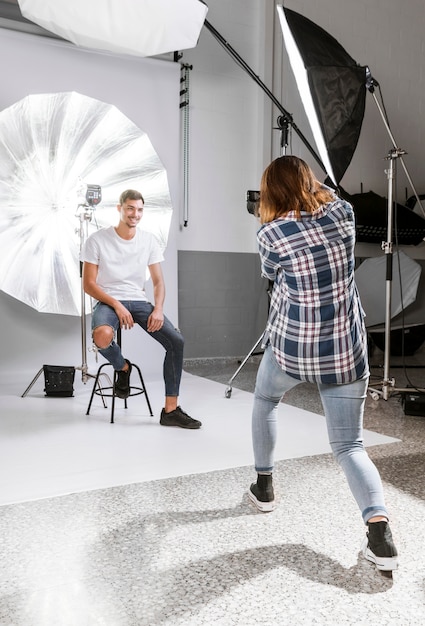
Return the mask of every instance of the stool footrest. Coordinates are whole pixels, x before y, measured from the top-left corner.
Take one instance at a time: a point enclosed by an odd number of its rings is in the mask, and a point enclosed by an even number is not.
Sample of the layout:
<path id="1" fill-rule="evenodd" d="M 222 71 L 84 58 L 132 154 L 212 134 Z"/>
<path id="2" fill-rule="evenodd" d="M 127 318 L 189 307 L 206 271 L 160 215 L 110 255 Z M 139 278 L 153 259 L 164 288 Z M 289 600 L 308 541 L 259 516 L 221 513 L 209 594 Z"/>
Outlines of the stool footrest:
<path id="1" fill-rule="evenodd" d="M 111 416 L 110 423 L 114 423 L 115 403 L 115 399 L 119 397 L 115 394 L 115 383 L 117 374 L 113 369 L 113 383 L 110 378 L 103 370 L 104 368 L 108 367 L 112 368 L 111 363 L 104 363 L 98 368 L 90 398 L 89 404 L 85 415 L 89 415 L 94 396 L 96 395 L 101 397 L 104 408 L 107 408 L 105 398 L 112 397 Z M 140 385 L 130 385 L 130 392 L 128 397 L 124 399 L 124 408 L 127 409 L 127 398 L 144 394 L 146 400 L 150 415 L 153 416 L 152 410 L 145 384 L 142 375 L 140 368 L 137 364 L 132 363 L 133 371 L 138 373 Z M 100 382 L 100 378 L 102 375 L 107 377 L 108 381 L 108 385 L 103 387 Z"/>

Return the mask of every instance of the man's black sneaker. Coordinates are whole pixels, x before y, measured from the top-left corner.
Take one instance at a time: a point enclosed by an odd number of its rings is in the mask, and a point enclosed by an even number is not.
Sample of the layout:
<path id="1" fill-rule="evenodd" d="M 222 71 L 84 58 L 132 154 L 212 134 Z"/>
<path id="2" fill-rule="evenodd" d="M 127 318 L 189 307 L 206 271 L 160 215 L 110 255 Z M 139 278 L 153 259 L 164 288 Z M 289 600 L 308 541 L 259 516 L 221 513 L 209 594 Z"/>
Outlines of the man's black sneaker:
<path id="1" fill-rule="evenodd" d="M 129 367 L 126 371 L 121 370 L 117 372 L 117 377 L 115 383 L 115 395 L 120 398 L 125 399 L 129 397 L 130 393 L 130 376 L 132 368 L 130 361 L 126 359 L 126 361 Z"/>
<path id="2" fill-rule="evenodd" d="M 195 420 L 182 410 L 180 406 L 177 406 L 177 408 L 170 412 L 165 412 L 165 409 L 162 409 L 160 419 L 160 424 L 166 426 L 175 426 L 188 429 L 199 429 L 202 424 L 199 420 Z"/>
<path id="3" fill-rule="evenodd" d="M 384 521 L 368 523 L 368 530 L 362 546 L 362 551 L 365 558 L 375 564 L 378 570 L 387 571 L 391 571 L 397 569 L 398 565 L 397 550 L 394 544 L 391 531 L 388 522 Z"/>
<path id="4" fill-rule="evenodd" d="M 251 484 L 248 494 L 250 499 L 261 512 L 269 512 L 275 509 L 274 491 L 271 474 L 257 474 L 257 482 Z"/>

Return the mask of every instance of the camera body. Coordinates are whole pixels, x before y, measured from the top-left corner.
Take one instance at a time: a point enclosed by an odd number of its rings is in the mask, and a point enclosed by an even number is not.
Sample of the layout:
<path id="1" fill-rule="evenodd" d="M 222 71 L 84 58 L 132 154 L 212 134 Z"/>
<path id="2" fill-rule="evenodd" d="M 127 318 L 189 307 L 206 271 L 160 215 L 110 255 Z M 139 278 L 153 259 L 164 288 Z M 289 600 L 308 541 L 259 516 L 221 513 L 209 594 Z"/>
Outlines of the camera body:
<path id="1" fill-rule="evenodd" d="M 260 193 L 259 191 L 252 190 L 248 190 L 246 195 L 247 203 L 247 208 L 248 212 L 258 218 L 259 213 Z"/>

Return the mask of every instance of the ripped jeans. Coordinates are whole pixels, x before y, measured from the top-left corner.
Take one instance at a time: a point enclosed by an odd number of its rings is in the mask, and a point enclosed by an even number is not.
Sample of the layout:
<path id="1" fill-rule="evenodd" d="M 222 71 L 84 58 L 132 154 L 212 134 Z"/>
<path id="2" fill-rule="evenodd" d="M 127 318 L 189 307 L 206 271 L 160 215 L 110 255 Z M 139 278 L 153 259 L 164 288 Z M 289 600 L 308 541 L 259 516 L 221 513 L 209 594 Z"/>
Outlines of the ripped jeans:
<path id="1" fill-rule="evenodd" d="M 183 366 L 183 358 L 184 340 L 179 330 L 175 328 L 168 318 L 164 317 L 164 323 L 161 329 L 149 334 L 166 349 L 163 367 L 163 374 L 165 385 L 165 395 L 178 397 Z M 97 302 L 93 310 L 92 321 L 92 331 L 99 326 L 106 325 L 111 327 L 116 331 L 119 326 L 119 320 L 113 308 L 103 303 Z M 147 321 L 154 307 L 149 301 L 120 301 L 130 312 L 135 322 L 147 332 Z M 125 361 L 119 346 L 114 339 L 106 349 L 99 349 L 100 354 L 118 371 L 123 368 Z"/>

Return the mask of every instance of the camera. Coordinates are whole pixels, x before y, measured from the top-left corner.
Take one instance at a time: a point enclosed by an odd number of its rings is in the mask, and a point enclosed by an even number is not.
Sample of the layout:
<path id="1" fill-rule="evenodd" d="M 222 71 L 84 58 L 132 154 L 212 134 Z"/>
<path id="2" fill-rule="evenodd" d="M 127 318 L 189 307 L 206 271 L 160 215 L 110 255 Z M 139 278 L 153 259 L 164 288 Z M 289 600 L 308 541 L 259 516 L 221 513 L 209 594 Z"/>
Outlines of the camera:
<path id="1" fill-rule="evenodd" d="M 246 195 L 247 203 L 247 208 L 248 212 L 258 218 L 259 213 L 260 193 L 259 191 L 252 190 L 248 190 Z"/>
<path id="2" fill-rule="evenodd" d="M 87 184 L 86 194 L 85 197 L 87 205 L 94 207 L 98 205 L 101 202 L 102 196 L 101 186 L 97 185 L 93 185 Z"/>

